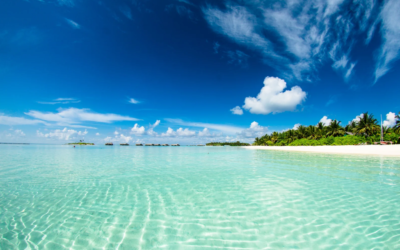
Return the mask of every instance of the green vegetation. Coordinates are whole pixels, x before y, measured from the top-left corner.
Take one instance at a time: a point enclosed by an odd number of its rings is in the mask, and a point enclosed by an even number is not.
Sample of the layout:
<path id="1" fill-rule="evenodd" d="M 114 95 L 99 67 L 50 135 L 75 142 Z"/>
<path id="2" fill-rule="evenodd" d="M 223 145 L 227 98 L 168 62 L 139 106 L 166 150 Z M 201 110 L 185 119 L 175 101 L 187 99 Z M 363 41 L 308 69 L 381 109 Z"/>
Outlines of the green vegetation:
<path id="1" fill-rule="evenodd" d="M 379 142 L 381 137 L 381 129 L 373 115 L 366 112 L 360 116 L 359 121 L 353 121 L 344 127 L 340 125 L 341 121 L 333 120 L 327 127 L 321 122 L 315 126 L 311 125 L 307 127 L 302 125 L 295 129 L 288 130 L 280 133 L 278 132 L 274 132 L 269 135 L 267 134 L 259 138 L 255 138 L 253 145 L 280 146 L 311 146 L 334 145 L 348 145 L 371 144 L 375 142 Z M 383 141 L 391 141 L 394 143 L 400 143 L 399 139 L 400 135 L 400 112 L 396 117 L 397 119 L 396 124 L 393 128 L 383 127 Z"/>
<path id="2" fill-rule="evenodd" d="M 248 146 L 251 144 L 247 143 L 243 143 L 238 141 L 236 142 L 215 142 L 207 143 L 206 146 L 226 146 L 224 145 L 229 146 Z"/>
<path id="3" fill-rule="evenodd" d="M 77 143 L 69 143 L 66 145 L 96 145 L 93 143 L 79 142 L 75 142 Z"/>

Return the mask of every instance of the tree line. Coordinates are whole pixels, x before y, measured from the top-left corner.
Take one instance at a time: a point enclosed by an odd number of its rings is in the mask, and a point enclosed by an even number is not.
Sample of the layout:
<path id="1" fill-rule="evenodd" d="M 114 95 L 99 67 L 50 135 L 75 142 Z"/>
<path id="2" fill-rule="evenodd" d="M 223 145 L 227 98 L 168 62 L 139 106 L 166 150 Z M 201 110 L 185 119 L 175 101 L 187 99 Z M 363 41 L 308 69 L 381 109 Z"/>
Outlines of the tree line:
<path id="1" fill-rule="evenodd" d="M 357 121 L 353 120 L 347 126 L 342 126 L 340 121 L 336 120 L 331 121 L 329 125 L 325 126 L 324 123 L 320 122 L 315 126 L 314 125 L 306 126 L 301 125 L 294 129 L 281 132 L 274 132 L 271 134 L 267 134 L 259 138 L 255 138 L 253 145 L 284 146 L 317 145 L 346 145 L 371 144 L 375 142 L 379 142 L 381 137 L 381 128 L 374 116 L 366 112 L 361 115 Z M 383 141 L 391 141 L 394 143 L 399 143 L 400 131 L 400 111 L 396 117 L 396 124 L 392 127 L 383 127 Z"/>
<path id="2" fill-rule="evenodd" d="M 224 145 L 229 146 L 247 146 L 251 145 L 249 143 L 245 143 L 238 141 L 236 142 L 214 142 L 206 143 L 206 146 L 226 146 Z"/>

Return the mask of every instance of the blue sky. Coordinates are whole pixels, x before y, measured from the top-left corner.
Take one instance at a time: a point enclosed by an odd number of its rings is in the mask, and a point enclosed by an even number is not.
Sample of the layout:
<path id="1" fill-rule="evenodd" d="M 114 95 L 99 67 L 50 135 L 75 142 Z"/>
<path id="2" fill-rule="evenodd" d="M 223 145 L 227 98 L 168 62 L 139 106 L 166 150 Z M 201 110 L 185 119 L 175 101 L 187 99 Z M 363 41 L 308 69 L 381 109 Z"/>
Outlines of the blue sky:
<path id="1" fill-rule="evenodd" d="M 211 141 L 253 141 L 254 137 L 291 128 L 298 124 L 308 125 L 337 118 L 344 125 L 362 113 L 368 111 L 378 117 L 382 115 L 386 125 L 391 126 L 400 107 L 398 100 L 400 58 L 400 2 L 395 0 L 380 1 L 368 0 L 348 1 L 344 0 L 280 1 L 154 1 L 150 0 L 108 1 L 60 0 L 3 0 L 0 4 L 0 142 L 63 143 L 82 139 L 96 143 L 113 142 L 148 142 L 193 144 Z"/>

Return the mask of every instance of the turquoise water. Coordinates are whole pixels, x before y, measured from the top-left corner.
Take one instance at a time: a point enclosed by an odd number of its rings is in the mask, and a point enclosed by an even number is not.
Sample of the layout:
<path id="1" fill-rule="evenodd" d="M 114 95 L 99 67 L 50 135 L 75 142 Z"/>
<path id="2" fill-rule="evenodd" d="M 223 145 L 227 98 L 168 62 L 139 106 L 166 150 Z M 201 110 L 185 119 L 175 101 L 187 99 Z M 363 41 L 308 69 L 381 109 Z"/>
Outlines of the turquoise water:
<path id="1" fill-rule="evenodd" d="M 79 147 L 46 145 L 0 145 L 0 249 L 400 249 L 400 159 L 393 158 L 323 155 L 305 153 L 252 150 L 230 147 L 127 147 L 83 146 Z"/>

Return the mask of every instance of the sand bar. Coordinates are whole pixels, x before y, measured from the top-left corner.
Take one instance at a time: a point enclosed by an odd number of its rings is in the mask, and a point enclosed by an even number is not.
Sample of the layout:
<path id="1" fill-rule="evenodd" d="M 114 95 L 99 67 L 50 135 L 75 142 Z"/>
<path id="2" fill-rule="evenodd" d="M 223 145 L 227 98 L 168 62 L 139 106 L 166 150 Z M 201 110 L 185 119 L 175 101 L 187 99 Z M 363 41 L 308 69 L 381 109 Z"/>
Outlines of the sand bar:
<path id="1" fill-rule="evenodd" d="M 243 148 L 249 149 L 270 150 L 290 151 L 299 152 L 325 153 L 334 154 L 347 154 L 362 155 L 389 156 L 400 157 L 400 145 L 363 145 L 355 146 L 351 145 L 347 146 L 247 146 Z"/>

